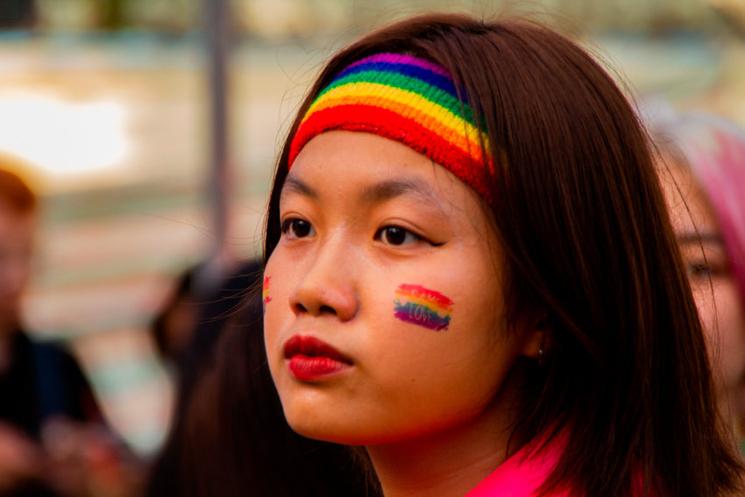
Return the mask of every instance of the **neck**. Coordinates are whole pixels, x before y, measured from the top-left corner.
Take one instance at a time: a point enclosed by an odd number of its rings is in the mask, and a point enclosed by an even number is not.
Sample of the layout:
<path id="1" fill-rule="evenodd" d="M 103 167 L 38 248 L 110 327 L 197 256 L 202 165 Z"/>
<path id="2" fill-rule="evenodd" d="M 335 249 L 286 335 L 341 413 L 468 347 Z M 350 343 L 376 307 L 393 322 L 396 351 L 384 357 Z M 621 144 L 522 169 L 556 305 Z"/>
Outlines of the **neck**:
<path id="1" fill-rule="evenodd" d="M 502 391 L 494 402 L 475 418 L 445 431 L 440 431 L 435 434 L 401 442 L 367 448 L 385 497 L 462 497 L 492 472 L 506 459 L 509 439 L 514 420 L 516 392 Z M 511 453 L 517 448 L 510 445 Z"/>

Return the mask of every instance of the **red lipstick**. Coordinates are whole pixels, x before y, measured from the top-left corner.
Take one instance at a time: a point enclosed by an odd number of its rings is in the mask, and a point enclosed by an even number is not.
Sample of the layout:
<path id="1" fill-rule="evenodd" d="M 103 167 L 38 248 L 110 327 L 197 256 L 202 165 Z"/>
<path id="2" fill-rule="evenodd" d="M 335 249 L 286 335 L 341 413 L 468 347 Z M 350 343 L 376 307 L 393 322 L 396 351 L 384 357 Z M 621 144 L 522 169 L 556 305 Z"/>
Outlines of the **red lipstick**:
<path id="1" fill-rule="evenodd" d="M 308 336 L 294 335 L 284 344 L 284 356 L 288 361 L 288 366 L 292 374 L 300 381 L 314 381 L 338 372 L 352 365 L 352 361 L 346 357 L 330 345 L 316 338 Z"/>

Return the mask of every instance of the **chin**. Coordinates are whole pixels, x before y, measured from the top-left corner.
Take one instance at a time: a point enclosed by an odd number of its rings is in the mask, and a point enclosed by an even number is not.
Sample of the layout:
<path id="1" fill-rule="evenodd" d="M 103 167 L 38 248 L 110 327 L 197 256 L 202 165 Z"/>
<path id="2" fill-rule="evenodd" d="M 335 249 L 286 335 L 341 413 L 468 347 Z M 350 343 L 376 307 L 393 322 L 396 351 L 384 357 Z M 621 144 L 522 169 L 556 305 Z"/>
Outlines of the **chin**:
<path id="1" fill-rule="evenodd" d="M 339 412 L 331 409 L 316 410 L 295 406 L 291 409 L 285 408 L 285 416 L 291 429 L 300 435 L 311 439 L 348 446 L 369 446 L 382 445 L 410 440 L 437 430 L 426 430 L 419 426 L 408 426 L 394 427 L 389 423 L 382 422 L 378 419 L 367 418 L 355 412 Z"/>
<path id="2" fill-rule="evenodd" d="M 348 426 L 348 423 L 340 423 L 333 420 L 320 420 L 306 416 L 299 418 L 286 415 L 289 425 L 293 431 L 300 435 L 311 439 L 344 445 L 364 445 L 364 442 L 360 438 L 353 427 Z"/>
<path id="3" fill-rule="evenodd" d="M 302 402 L 283 402 L 283 408 L 286 419 L 291 429 L 300 435 L 311 439 L 344 445 L 368 445 L 373 438 L 367 432 L 371 428 L 370 423 L 354 413 L 341 412 L 330 403 L 326 403 L 324 406 L 312 405 Z"/>

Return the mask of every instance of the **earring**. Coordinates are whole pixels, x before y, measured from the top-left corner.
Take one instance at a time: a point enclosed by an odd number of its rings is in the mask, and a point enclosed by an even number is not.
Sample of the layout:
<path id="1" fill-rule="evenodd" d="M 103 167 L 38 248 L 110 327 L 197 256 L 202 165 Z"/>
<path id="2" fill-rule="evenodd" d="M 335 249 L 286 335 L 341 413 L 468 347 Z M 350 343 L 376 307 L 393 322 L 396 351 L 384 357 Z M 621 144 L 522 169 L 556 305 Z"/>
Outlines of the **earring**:
<path id="1" fill-rule="evenodd" d="M 538 365 L 543 368 L 545 361 L 545 353 L 543 343 L 543 341 L 540 342 L 538 353 Z"/>

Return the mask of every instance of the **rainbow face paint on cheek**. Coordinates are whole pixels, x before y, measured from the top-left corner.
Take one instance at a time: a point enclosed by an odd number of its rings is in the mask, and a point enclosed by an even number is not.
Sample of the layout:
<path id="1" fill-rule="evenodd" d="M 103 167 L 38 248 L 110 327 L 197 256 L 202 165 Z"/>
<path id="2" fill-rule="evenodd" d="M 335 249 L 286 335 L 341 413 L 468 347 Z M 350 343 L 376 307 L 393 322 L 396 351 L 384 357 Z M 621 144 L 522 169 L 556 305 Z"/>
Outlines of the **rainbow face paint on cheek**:
<path id="1" fill-rule="evenodd" d="M 453 304 L 452 300 L 438 292 L 419 285 L 403 284 L 396 289 L 394 304 L 394 316 L 400 320 L 436 331 L 446 331 L 450 323 Z"/>
<path id="2" fill-rule="evenodd" d="M 271 302 L 271 297 L 269 294 L 269 286 L 271 277 L 267 276 L 265 276 L 263 281 L 262 294 L 263 300 L 263 304 L 265 305 Z"/>

